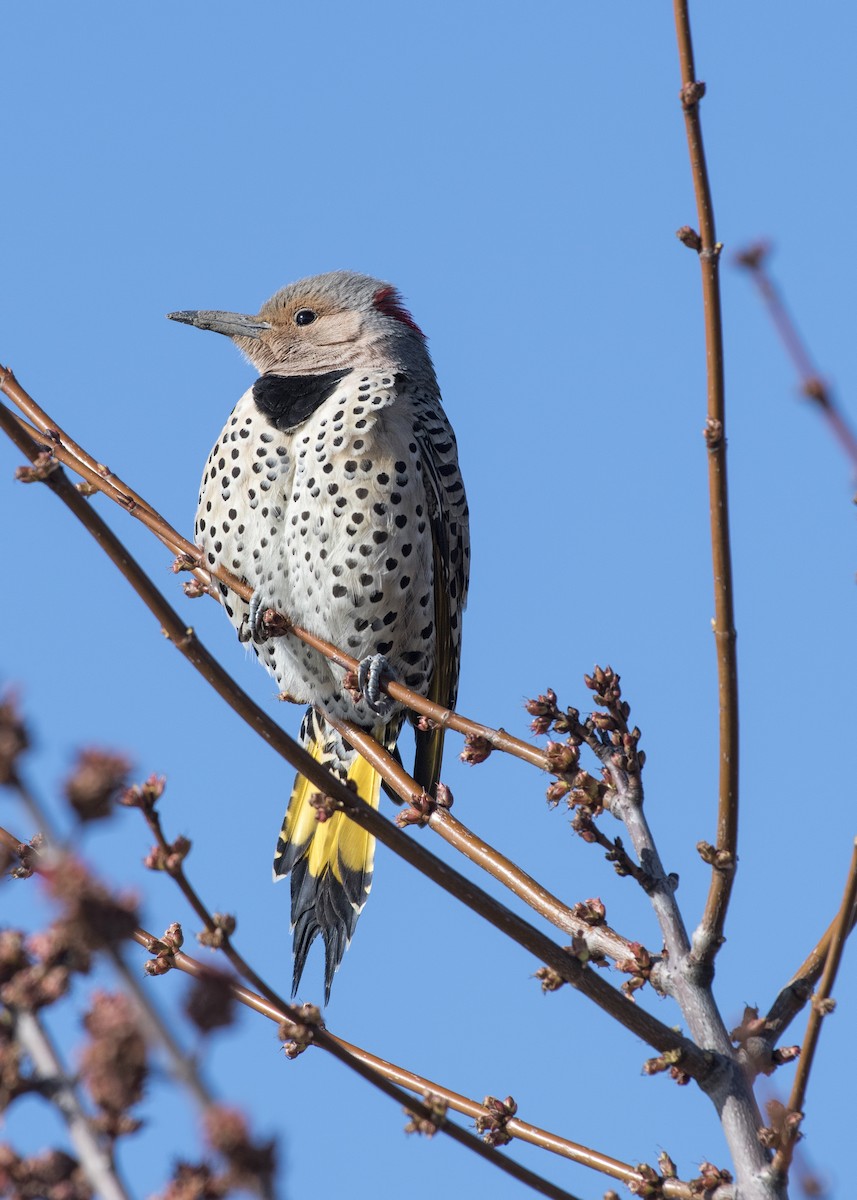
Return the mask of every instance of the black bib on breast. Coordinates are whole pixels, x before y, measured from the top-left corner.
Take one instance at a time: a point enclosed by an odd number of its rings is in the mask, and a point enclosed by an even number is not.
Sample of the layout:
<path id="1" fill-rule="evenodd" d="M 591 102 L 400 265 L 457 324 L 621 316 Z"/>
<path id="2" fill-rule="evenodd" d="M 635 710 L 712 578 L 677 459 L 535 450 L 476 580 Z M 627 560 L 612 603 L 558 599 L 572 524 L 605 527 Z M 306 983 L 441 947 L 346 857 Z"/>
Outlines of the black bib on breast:
<path id="1" fill-rule="evenodd" d="M 290 376 L 264 373 L 254 384 L 252 390 L 256 407 L 269 423 L 282 432 L 288 432 L 298 427 L 333 393 L 341 380 L 351 372 L 351 367 L 316 375 Z"/>

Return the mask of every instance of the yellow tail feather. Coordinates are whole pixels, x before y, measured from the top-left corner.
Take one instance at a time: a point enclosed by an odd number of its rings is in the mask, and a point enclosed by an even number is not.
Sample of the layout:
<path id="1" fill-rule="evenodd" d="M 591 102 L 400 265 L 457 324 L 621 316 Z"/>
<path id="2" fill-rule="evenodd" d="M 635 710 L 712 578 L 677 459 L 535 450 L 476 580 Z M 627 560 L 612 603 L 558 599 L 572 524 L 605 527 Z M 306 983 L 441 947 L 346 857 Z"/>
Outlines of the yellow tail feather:
<path id="1" fill-rule="evenodd" d="M 321 932 L 325 945 L 325 991 L 328 998 L 334 973 L 338 967 L 371 888 L 375 843 L 375 838 L 339 811 L 321 822 L 309 799 L 321 789 L 299 774 L 295 782 L 274 859 L 274 879 L 291 874 L 292 920 L 295 958 L 294 987 L 296 991 L 308 952 L 315 937 Z M 381 778 L 371 765 L 352 750 L 345 750 L 338 738 L 335 743 L 320 741 L 310 725 L 303 740 L 305 747 L 317 762 L 342 763 L 343 755 L 348 754 L 347 779 L 353 781 L 361 798 L 377 809 L 379 805 Z"/>

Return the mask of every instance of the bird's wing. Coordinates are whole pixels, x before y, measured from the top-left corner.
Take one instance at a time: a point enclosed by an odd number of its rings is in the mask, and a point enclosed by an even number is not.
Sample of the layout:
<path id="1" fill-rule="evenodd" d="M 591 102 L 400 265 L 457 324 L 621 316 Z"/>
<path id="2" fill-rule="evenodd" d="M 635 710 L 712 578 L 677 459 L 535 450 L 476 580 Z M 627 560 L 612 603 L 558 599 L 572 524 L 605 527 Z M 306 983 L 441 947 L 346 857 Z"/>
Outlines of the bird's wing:
<path id="1" fill-rule="evenodd" d="M 435 665 L 427 697 L 446 708 L 454 708 L 458 685 L 461 637 L 461 615 L 466 603 L 469 573 L 469 533 L 467 503 L 458 465 L 455 439 L 446 421 L 433 415 L 416 431 L 425 482 L 433 547 L 435 648 Z M 414 778 L 431 795 L 439 777 L 443 750 L 444 729 L 436 728 L 428 732 L 417 729 Z"/>

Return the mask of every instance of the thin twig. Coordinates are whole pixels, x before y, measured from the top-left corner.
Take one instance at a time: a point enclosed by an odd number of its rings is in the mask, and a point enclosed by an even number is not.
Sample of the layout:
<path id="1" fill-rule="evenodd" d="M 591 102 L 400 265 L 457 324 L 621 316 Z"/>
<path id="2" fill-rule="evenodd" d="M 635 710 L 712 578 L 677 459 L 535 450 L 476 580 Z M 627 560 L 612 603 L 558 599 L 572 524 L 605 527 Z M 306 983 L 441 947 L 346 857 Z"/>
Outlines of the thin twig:
<path id="1" fill-rule="evenodd" d="M 199 548 L 185 539 L 149 504 L 118 477 L 101 466 L 61 429 L 20 385 L 10 369 L 0 367 L 0 389 L 32 420 L 34 428 L 14 417 L 19 427 L 39 441 L 43 437 L 46 446 L 57 460 L 81 475 L 86 482 L 140 521 L 180 558 L 186 561 L 192 572 L 207 589 L 212 576 L 246 601 L 252 599 L 252 587 L 226 569 L 209 566 Z M 381 685 L 392 697 L 440 726 L 487 739 L 493 748 L 511 754 L 544 770 L 547 766 L 544 754 L 535 747 L 499 729 L 493 729 L 446 709 L 395 681 L 383 681 Z M 359 665 L 356 660 L 325 640 L 292 623 L 287 614 L 281 614 L 292 634 L 347 671 L 355 671 Z"/>
<path id="2" fill-rule="evenodd" d="M 510 860 L 485 843 L 446 809 L 436 808 L 428 820 L 428 826 L 442 837 L 445 841 L 502 883 L 531 907 L 563 932 L 583 940 L 591 956 L 597 959 L 607 957 L 617 961 L 628 960 L 633 954 L 630 941 L 606 925 L 588 925 L 570 908 Z M 659 958 L 653 955 L 653 969 Z"/>
<path id="3" fill-rule="evenodd" d="M 44 481 L 80 520 L 157 617 L 165 634 L 222 698 L 281 756 L 299 771 L 349 817 L 373 834 L 378 840 L 554 970 L 563 979 L 613 1016 L 616 1020 L 660 1052 L 674 1051 L 680 1053 L 682 1070 L 695 1079 L 704 1080 L 715 1066 L 710 1057 L 693 1043 L 638 1006 L 629 1003 L 625 996 L 553 941 L 398 829 L 322 766 L 249 698 L 185 625 L 121 542 L 71 484 L 60 467 L 45 474 Z M 0 426 L 33 462 L 39 457 L 39 448 L 5 408 L 0 405 Z"/>
<path id="4" fill-rule="evenodd" d="M 294 1021 L 294 1007 L 285 1005 L 276 993 L 262 980 L 237 949 L 223 922 L 215 919 L 191 882 L 184 868 L 183 857 L 174 855 L 174 846 L 167 840 L 155 805 L 139 804 L 140 809 L 162 852 L 167 871 L 177 884 L 188 903 L 206 928 L 209 938 L 226 956 L 237 973 L 253 985 L 273 1009 L 265 1014 L 281 1021 Z M 510 1117 L 504 1125 L 513 1135 L 627 1182 L 638 1179 L 639 1175 L 629 1165 Z M 415 1073 L 389 1063 L 340 1038 L 333 1039 L 354 1056 L 388 1079 L 420 1094 L 431 1093 L 458 1111 L 476 1118 L 485 1117 L 488 1111 L 485 1107 Z"/>
<path id="5" fill-rule="evenodd" d="M 116 1168 L 95 1130 L 72 1081 L 67 1073 L 53 1044 L 37 1013 L 21 1010 L 11 1010 L 16 1037 L 33 1064 L 36 1073 L 64 1120 L 86 1176 L 98 1195 L 105 1200 L 131 1200 L 130 1194 L 118 1176 Z"/>
<path id="6" fill-rule="evenodd" d="M 838 918 L 834 918 L 816 945 L 798 969 L 794 972 L 789 981 L 781 990 L 768 1012 L 765 1021 L 771 1044 L 777 1041 L 791 1022 L 803 1008 L 810 997 L 814 986 L 824 969 L 833 939 Z M 857 921 L 857 907 L 852 911 L 849 932 L 853 930 Z"/>
<path id="7" fill-rule="evenodd" d="M 211 915 L 180 868 L 171 873 L 210 934 L 217 935 L 220 946 L 236 970 L 258 988 L 259 996 L 231 980 L 230 989 L 235 998 L 290 1029 L 301 1032 L 309 1043 L 317 1045 L 382 1092 L 424 1121 L 428 1127 L 441 1132 L 539 1193 L 557 1200 L 578 1200 L 575 1196 L 505 1156 L 466 1130 L 439 1116 L 430 1103 L 412 1097 L 402 1090 L 394 1078 L 402 1070 L 386 1064 L 386 1073 L 375 1068 L 384 1062 L 363 1051 L 353 1055 L 351 1046 L 330 1034 L 318 1017 L 310 1018 L 306 1007 L 299 1009 L 287 1003 L 249 966 Z M 143 947 L 171 967 L 177 967 L 197 978 L 210 978 L 210 969 L 143 929 L 137 929 L 132 936 Z M 576 1149 L 588 1154 L 593 1161 L 588 1164 L 603 1171 L 612 1163 L 620 1171 L 629 1170 L 636 1179 L 638 1174 L 624 1164 L 568 1142 L 566 1157 L 573 1157 Z M 19 858 L 24 845 L 8 830 L 0 826 L 0 843 Z M 105 1186 L 99 1193 L 109 1200 L 130 1200 L 125 1193 Z M 58 1062 L 50 1074 L 51 1082 L 60 1086 L 65 1078 Z M 159 845 L 169 848 L 157 821 L 149 826 L 157 830 Z M 63 1115 L 79 1117 L 82 1111 L 78 1102 L 75 1108 L 63 1109 Z M 37 858 L 28 860 L 37 871 L 42 870 Z M 536 1129 L 548 1141 L 556 1136 Z M 482 1113 L 490 1115 L 489 1111 L 480 1105 Z M 29 1015 L 15 1013 L 16 1019 Z M 91 1179 L 98 1186 L 98 1175 Z"/>
<path id="8" fill-rule="evenodd" d="M 724 360 L 719 271 L 721 245 L 717 242 L 713 204 L 703 143 L 699 104 L 706 86 L 696 79 L 688 6 L 688 0 L 673 0 L 682 83 L 681 94 L 700 232 L 692 244 L 698 251 L 702 279 L 707 369 L 707 416 L 705 436 L 707 446 L 715 613 L 713 625 L 717 660 L 719 707 L 719 791 L 717 829 L 718 862 L 712 869 L 712 879 L 702 920 L 693 937 L 693 952 L 702 963 L 712 962 L 723 940 L 725 919 L 737 862 L 738 814 L 738 684 L 727 480 Z"/>
<path id="9" fill-rule="evenodd" d="M 674 0 L 674 17 L 682 86 L 680 91 L 699 226 L 698 233 L 688 228 L 679 231 L 681 241 L 697 250 L 701 273 L 706 348 L 707 416 L 704 433 L 708 457 L 709 503 L 714 592 L 714 622 L 719 704 L 719 774 L 716 846 L 711 860 L 712 874 L 702 920 L 693 935 L 691 956 L 697 966 L 687 981 L 692 984 L 680 1003 L 690 1024 L 693 1013 L 687 1006 L 700 997 L 710 998 L 710 986 L 705 986 L 705 971 L 713 972 L 714 959 L 724 939 L 725 922 L 737 865 L 739 810 L 739 723 L 738 682 L 727 476 L 724 353 L 719 272 L 721 246 L 717 239 L 711 189 L 703 141 L 699 106 L 706 89 L 696 75 L 688 0 Z M 732 1057 L 728 1081 L 716 1102 L 737 1175 L 737 1191 L 747 1200 L 784 1195 L 784 1188 L 769 1174 L 769 1156 L 757 1139 L 762 1121 L 750 1086 Z M 705 1023 L 713 1022 L 709 1031 L 719 1049 L 723 1036 L 723 1020 L 714 1002 L 708 1003 Z"/>
<path id="10" fill-rule="evenodd" d="M 847 938 L 852 924 L 855 902 L 857 898 L 857 839 L 855 839 L 842 901 L 835 922 L 831 941 L 819 987 L 812 1000 L 800 1057 L 787 1107 L 787 1118 L 782 1143 L 775 1156 L 772 1169 L 775 1174 L 786 1178 L 798 1138 L 798 1128 L 803 1116 L 803 1104 L 823 1019 L 835 1007 L 830 998 Z"/>
<path id="11" fill-rule="evenodd" d="M 133 996 L 141 1020 L 151 1041 L 160 1045 L 167 1055 L 170 1072 L 190 1093 L 203 1112 L 216 1102 L 193 1057 L 185 1053 L 154 1004 L 151 997 L 143 987 L 137 974 L 129 969 L 118 946 L 108 945 L 103 952 L 111 961 L 114 969 L 121 978 L 124 986 Z M 17 767 L 13 765 L 8 778 L 8 786 L 15 791 L 39 831 L 46 838 L 46 847 L 59 849 L 61 843 L 50 815 L 33 790 L 21 777 Z"/>
<path id="12" fill-rule="evenodd" d="M 847 456 L 853 468 L 857 471 L 857 435 L 833 397 L 830 387 L 813 363 L 810 353 L 767 268 L 770 246 L 765 243 L 758 243 L 735 256 L 735 262 L 749 272 L 785 348 L 795 367 L 799 377 L 801 394 L 816 405 L 817 409 Z"/>
<path id="13" fill-rule="evenodd" d="M 367 1071 L 395 1085 L 436 1096 L 451 1108 L 466 1115 L 487 1115 L 485 1107 L 443 1086 L 389 1062 L 332 1034 L 322 1026 L 313 1026 L 310 1045 L 326 1050 L 378 1087 Z M 515 1137 L 624 1181 L 630 1181 L 640 1177 L 629 1165 L 524 1122 L 509 1120 L 509 1131 Z M 269 999 L 234 981 L 229 981 L 230 990 L 235 999 L 281 1026 L 305 1030 L 305 1015 L 286 1004 Z M 172 965 L 196 978 L 207 978 L 207 970 L 203 963 L 178 950 L 172 957 Z M 157 952 L 161 942 L 146 930 L 138 930 L 134 939 L 149 952 Z M 409 1096 L 403 1096 L 387 1088 L 381 1088 L 410 1111 L 427 1112 Z M 489 1151 L 485 1156 L 497 1165 L 510 1161 Z M 443 1132 L 465 1132 L 445 1123 L 438 1127 Z M 543 1194 L 566 1196 L 565 1192 L 558 1190 Z"/>
<path id="14" fill-rule="evenodd" d="M 417 783 L 371 735 L 349 722 L 328 715 L 327 719 L 395 789 L 403 800 L 415 807 L 398 815 L 396 823 L 402 826 L 413 823 L 426 825 L 450 845 L 501 883 L 536 912 L 559 929 L 583 940 L 591 957 L 598 959 L 607 956 L 617 961 L 627 961 L 633 954 L 629 941 L 605 926 L 587 926 L 575 912 L 510 860 L 475 834 L 472 830 L 452 816 L 448 809 L 426 797 Z"/>
<path id="15" fill-rule="evenodd" d="M 640 1180 L 640 1174 L 628 1164 L 514 1117 L 503 1125 L 511 1136 L 608 1175 L 627 1184 Z M 329 1032 L 328 1036 L 353 1057 L 365 1063 L 387 1079 L 419 1094 L 429 1093 L 436 1096 L 452 1109 L 475 1119 L 485 1116 L 488 1111 L 484 1105 L 414 1072 L 391 1063 Z M 238 983 L 230 982 L 230 988 L 236 1000 L 278 1024 L 292 1023 L 285 1011 Z M 689 1200 L 695 1194 L 688 1184 L 678 1180 L 669 1180 L 664 1182 L 663 1195 L 671 1200 Z M 197 977 L 205 976 L 205 966 L 182 951 L 175 954 L 175 967 Z M 148 950 L 157 939 L 144 931 L 139 931 L 138 941 Z M 718 1196 L 725 1200 L 727 1193 L 718 1192 Z M 318 1045 L 314 1039 L 309 1045 Z"/>

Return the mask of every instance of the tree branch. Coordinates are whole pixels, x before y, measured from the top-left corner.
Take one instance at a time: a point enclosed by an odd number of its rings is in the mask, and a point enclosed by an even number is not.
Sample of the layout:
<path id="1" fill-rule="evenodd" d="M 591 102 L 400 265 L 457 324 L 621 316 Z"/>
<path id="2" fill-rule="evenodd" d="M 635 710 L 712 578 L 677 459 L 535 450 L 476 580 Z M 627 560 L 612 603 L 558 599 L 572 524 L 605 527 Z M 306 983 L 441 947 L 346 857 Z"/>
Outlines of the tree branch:
<path id="1" fill-rule="evenodd" d="M 449 1121 L 435 1109 L 434 1099 L 457 1098 L 457 1094 L 441 1088 L 437 1091 L 431 1082 L 395 1066 L 328 1033 L 317 1010 L 310 1005 L 298 1008 L 287 1003 L 258 976 L 236 949 L 221 924 L 210 914 L 188 880 L 179 862 L 170 872 L 206 928 L 210 943 L 223 951 L 237 972 L 258 987 L 258 995 L 233 980 L 227 981 L 233 998 L 286 1027 L 286 1036 L 300 1037 L 302 1046 L 315 1044 L 423 1121 L 427 1130 L 442 1132 L 539 1193 L 557 1200 L 578 1200 L 575 1196 L 497 1152 L 496 1148 Z M 521 1122 L 521 1130 L 514 1135 L 623 1180 L 640 1177 L 630 1166 Z M 198 979 L 210 978 L 210 969 L 177 948 L 181 943 L 180 927 L 172 926 L 168 942 L 140 928 L 131 936 L 152 955 L 156 955 L 157 968 L 149 973 L 162 974 L 175 966 Z M 22 1042 L 54 1086 L 67 1082 L 55 1054 L 52 1061 L 44 1038 Z M 125 1192 L 102 1184 L 95 1163 L 90 1179 L 106 1200 L 130 1200 Z M 0 843 L 20 858 L 23 844 L 6 829 L 0 826 Z M 87 1120 L 72 1088 L 72 1101 L 60 1106 L 66 1118 Z M 158 820 L 142 809 L 162 848 L 173 849 L 164 837 Z M 492 1117 L 490 1108 L 461 1098 L 466 1107 L 458 1109 L 468 1114 L 475 1106 L 483 1117 Z M 425 1101 L 412 1098 L 400 1089 L 399 1081 L 426 1094 Z M 36 854 L 26 861 L 35 871 L 43 871 Z M 30 1016 L 15 1012 L 16 1021 Z M 31 1024 L 24 1025 L 32 1040 Z"/>
<path id="2" fill-rule="evenodd" d="M 238 951 L 223 920 L 214 917 L 190 881 L 184 868 L 184 855 L 175 853 L 175 845 L 166 840 L 156 807 L 157 798 L 153 797 L 147 802 L 144 786 L 135 790 L 138 798 L 131 805 L 139 808 L 153 833 L 162 856 L 158 866 L 163 868 L 178 885 L 188 903 L 204 925 L 208 935 L 206 942 L 224 953 L 237 973 L 255 987 L 278 1012 L 280 1021 L 293 1020 L 294 1007 L 286 1005 L 261 978 Z M 627 1182 L 639 1178 L 638 1173 L 628 1165 L 511 1117 L 503 1121 L 503 1128 L 515 1136 Z M 478 1119 L 484 1119 L 490 1114 L 485 1104 L 481 1105 L 401 1067 L 397 1067 L 339 1038 L 333 1039 L 354 1056 L 388 1079 L 420 1094 L 430 1093 L 458 1111 Z"/>
<path id="3" fill-rule="evenodd" d="M 705 92 L 705 84 L 697 81 L 687 0 L 673 0 L 682 84 L 680 97 L 683 108 L 699 225 L 697 240 L 681 239 L 698 251 L 702 279 L 707 369 L 707 416 L 705 436 L 708 453 L 711 540 L 714 583 L 715 616 L 713 626 L 717 658 L 719 709 L 719 793 L 717 827 L 717 861 L 713 866 L 710 888 L 702 920 L 693 937 L 693 953 L 702 963 L 712 962 L 723 940 L 724 925 L 737 862 L 738 810 L 738 683 L 728 502 L 726 447 L 724 357 L 719 272 L 721 245 L 717 242 L 712 197 L 704 149 L 699 104 Z M 694 231 L 680 230 L 680 236 Z"/>
<path id="4" fill-rule="evenodd" d="M 150 505 L 119 478 L 85 452 L 44 412 L 21 386 L 10 369 L 0 367 L 0 388 L 33 422 L 34 429 L 13 415 L 18 427 L 37 441 L 43 439 L 52 456 L 79 474 L 91 488 L 101 492 L 150 529 L 184 564 L 208 591 L 213 576 L 246 601 L 252 599 L 252 587 L 227 570 L 209 567 L 201 550 L 185 539 Z M 380 686 L 394 698 L 442 727 L 486 739 L 493 748 L 513 755 L 542 769 L 548 769 L 544 755 L 535 747 L 501 730 L 496 730 L 446 709 L 395 681 L 383 680 Z M 359 665 L 356 660 L 325 640 L 312 634 L 291 622 L 287 614 L 281 614 L 289 632 L 347 671 L 355 671 Z"/>
<path id="5" fill-rule="evenodd" d="M 627 1184 L 642 1182 L 642 1176 L 629 1164 L 523 1121 L 516 1116 L 504 1123 L 504 1128 L 513 1137 L 608 1175 Z M 434 1081 L 391 1063 L 329 1032 L 328 1036 L 355 1058 L 365 1063 L 387 1079 L 417 1093 L 435 1095 L 452 1109 L 475 1119 L 489 1115 L 485 1105 L 462 1095 Z M 291 1023 L 285 1011 L 237 983 L 231 983 L 231 989 L 236 1000 L 278 1024 Z M 666 1180 L 663 1184 L 663 1196 L 668 1200 L 689 1200 L 698 1195 L 688 1184 L 678 1180 Z M 204 976 L 205 966 L 182 951 L 175 954 L 175 967 L 197 977 Z M 144 931 L 139 931 L 138 941 L 147 949 L 158 940 Z M 731 1189 L 722 1189 L 711 1200 L 729 1200 Z"/>
<path id="6" fill-rule="evenodd" d="M 427 797 L 417 783 L 371 735 L 349 722 L 328 716 L 328 720 L 395 789 L 403 800 L 413 807 L 397 815 L 396 824 L 402 827 L 412 824 L 426 825 L 450 845 L 501 883 L 536 912 L 559 929 L 585 942 L 589 956 L 597 960 L 606 956 L 618 962 L 634 957 L 630 941 L 604 925 L 587 925 L 576 912 L 552 894 L 524 871 L 451 815 L 448 807 Z"/>
<path id="7" fill-rule="evenodd" d="M 38 1015 L 33 1011 L 11 1010 L 17 1039 L 31 1060 L 38 1078 L 45 1085 L 51 1101 L 58 1109 L 67 1125 L 70 1137 L 80 1158 L 81 1165 L 90 1183 L 103 1200 L 131 1200 L 130 1195 L 119 1178 L 115 1166 L 94 1129 L 74 1085 L 68 1075 L 51 1040 Z"/>
<path id="8" fill-rule="evenodd" d="M 141 984 L 137 975 L 130 970 L 118 946 L 108 945 L 104 952 L 110 959 L 125 988 L 133 995 L 142 1022 L 150 1039 L 161 1046 L 167 1055 L 171 1073 L 190 1093 L 203 1112 L 216 1102 L 193 1057 L 185 1053 Z M 61 843 L 47 810 L 32 790 L 22 779 L 16 765 L 12 765 L 7 784 L 17 795 L 39 831 L 45 836 L 47 848 L 56 850 Z"/>
<path id="9" fill-rule="evenodd" d="M 719 271 L 721 246 L 717 240 L 712 196 L 703 141 L 699 105 L 706 88 L 696 77 L 688 0 L 674 0 L 674 17 L 682 86 L 680 91 L 699 226 L 698 234 L 688 229 L 678 231 L 682 241 L 697 250 L 701 272 L 705 333 L 707 381 L 707 418 L 704 432 L 708 454 L 709 501 L 715 612 L 713 627 L 717 662 L 719 714 L 719 780 L 716 848 L 711 856 L 712 874 L 703 917 L 693 936 L 691 957 L 698 966 L 686 1000 L 692 1002 L 701 995 L 710 996 L 710 988 L 698 986 L 704 968 L 711 968 L 724 936 L 725 921 L 737 863 L 739 796 L 738 682 L 727 480 L 724 357 Z M 757 1139 L 761 1123 L 753 1092 L 734 1060 L 730 1080 L 717 1102 L 736 1171 L 739 1193 L 747 1199 L 785 1194 L 784 1189 L 770 1173 L 768 1155 Z M 716 1015 L 717 1026 L 713 1031 L 721 1041 L 722 1018 L 713 1003 L 707 1006 L 709 1016 Z M 682 1005 L 690 1024 L 692 1014 Z"/>
<path id="10" fill-rule="evenodd" d="M 299 771 L 349 817 L 373 834 L 378 840 L 558 973 L 562 978 L 613 1016 L 617 1021 L 663 1054 L 671 1050 L 680 1053 L 682 1071 L 701 1081 L 711 1074 L 714 1064 L 708 1054 L 638 1006 L 628 1003 L 627 998 L 545 935 L 492 898 L 486 892 L 399 831 L 395 826 L 337 779 L 279 727 L 242 690 L 185 625 L 117 537 L 71 484 L 60 467 L 45 474 L 43 479 L 92 534 L 161 623 L 164 633 L 223 699 L 281 756 Z M 41 450 L 7 410 L 0 405 L 0 426 L 33 462 L 37 460 Z"/>
<path id="11" fill-rule="evenodd" d="M 777 1041 L 794 1018 L 802 1009 L 811 995 L 813 987 L 824 969 L 833 939 L 838 918 L 834 918 L 817 944 L 778 995 L 765 1018 L 771 1045 Z M 849 929 L 850 933 L 857 923 L 857 907 L 852 911 Z"/>
<path id="12" fill-rule="evenodd" d="M 774 1159 L 772 1170 L 778 1176 L 786 1179 L 799 1135 L 799 1126 L 803 1118 L 803 1104 L 823 1019 L 836 1006 L 830 998 L 847 938 L 851 928 L 857 892 L 857 839 L 855 839 L 842 901 L 834 925 L 831 941 L 819 987 L 812 1001 L 801 1053 L 780 1135 L 781 1142 Z"/>
<path id="13" fill-rule="evenodd" d="M 770 247 L 764 243 L 758 243 L 735 256 L 735 262 L 749 272 L 784 346 L 798 373 L 802 396 L 812 401 L 850 461 L 852 469 L 857 469 L 857 435 L 833 397 L 830 387 L 816 369 L 805 343 L 767 268 Z"/>

